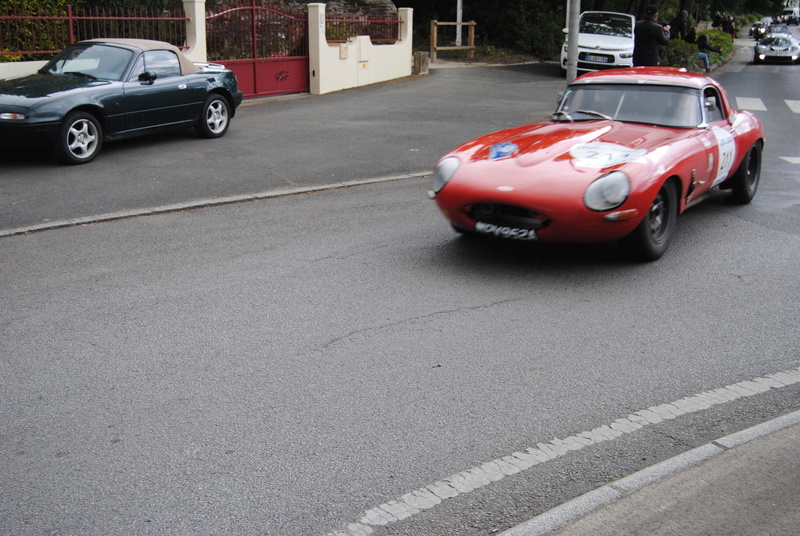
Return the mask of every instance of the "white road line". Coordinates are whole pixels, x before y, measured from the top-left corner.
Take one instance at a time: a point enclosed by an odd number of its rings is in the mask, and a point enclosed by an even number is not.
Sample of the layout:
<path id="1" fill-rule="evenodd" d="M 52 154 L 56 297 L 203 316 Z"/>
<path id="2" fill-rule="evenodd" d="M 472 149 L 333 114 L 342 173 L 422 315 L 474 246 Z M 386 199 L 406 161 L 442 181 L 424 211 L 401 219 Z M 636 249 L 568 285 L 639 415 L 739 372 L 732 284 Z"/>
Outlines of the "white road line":
<path id="1" fill-rule="evenodd" d="M 366 511 L 358 522 L 349 524 L 345 529 L 327 534 L 327 536 L 367 536 L 374 532 L 373 527 L 385 526 L 439 505 L 443 501 L 469 492 L 534 466 L 560 457 L 574 450 L 580 450 L 590 445 L 615 439 L 650 425 L 765 392 L 800 383 L 800 367 L 707 391 L 669 403 L 651 407 L 616 420 L 612 423 L 562 439 L 556 439 L 488 462 L 453 475 Z"/>
<path id="2" fill-rule="evenodd" d="M 740 109 L 754 111 L 768 111 L 763 102 L 760 98 L 736 97 L 737 107 Z"/>
<path id="3" fill-rule="evenodd" d="M 800 164 L 800 157 L 779 157 L 782 159 L 792 164 Z"/>
<path id="4" fill-rule="evenodd" d="M 800 113 L 800 101 L 796 100 L 785 100 L 785 102 L 790 109 L 791 109 L 793 113 Z"/>

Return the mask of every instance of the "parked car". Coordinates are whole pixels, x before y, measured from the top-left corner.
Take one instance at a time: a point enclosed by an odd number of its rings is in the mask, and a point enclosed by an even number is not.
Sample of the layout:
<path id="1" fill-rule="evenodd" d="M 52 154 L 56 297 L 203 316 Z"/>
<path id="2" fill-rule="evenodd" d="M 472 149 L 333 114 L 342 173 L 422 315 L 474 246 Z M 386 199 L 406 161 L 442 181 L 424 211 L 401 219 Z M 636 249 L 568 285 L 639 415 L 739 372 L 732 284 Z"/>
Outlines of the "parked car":
<path id="1" fill-rule="evenodd" d="M 513 240 L 565 243 L 589 243 L 619 241 L 632 256 L 641 260 L 655 260 L 665 253 L 672 237 L 678 214 L 716 192 L 741 205 L 753 200 L 759 184 L 764 133 L 760 120 L 752 113 L 735 110 L 723 88 L 713 79 L 678 68 L 660 67 L 635 67 L 587 74 L 575 79 L 568 87 L 551 121 L 494 132 L 463 144 L 439 160 L 434 170 L 430 195 L 457 232 Z"/>
<path id="2" fill-rule="evenodd" d="M 203 137 L 216 138 L 225 135 L 242 97 L 234 73 L 218 64 L 196 64 L 187 59 L 177 47 L 164 42 L 133 39 L 95 39 L 76 43 L 63 50 L 33 75 L 0 82 L 0 142 L 3 146 L 20 145 L 52 145 L 58 158 L 66 163 L 81 164 L 91 162 L 101 150 L 104 141 L 151 133 L 157 130 L 192 127 Z"/>
<path id="3" fill-rule="evenodd" d="M 754 48 L 754 63 L 768 62 L 783 63 L 797 63 L 800 56 L 800 43 L 791 34 L 782 33 L 778 34 L 769 34 L 756 44 Z"/>
<path id="4" fill-rule="evenodd" d="M 633 58 L 635 17 L 625 13 L 598 11 L 588 11 L 580 14 L 579 29 L 577 68 L 578 72 L 584 72 L 632 66 Z M 561 69 L 566 71 L 568 58 L 567 41 L 565 40 L 561 53 Z M 565 27 L 564 32 L 569 32 Z"/>

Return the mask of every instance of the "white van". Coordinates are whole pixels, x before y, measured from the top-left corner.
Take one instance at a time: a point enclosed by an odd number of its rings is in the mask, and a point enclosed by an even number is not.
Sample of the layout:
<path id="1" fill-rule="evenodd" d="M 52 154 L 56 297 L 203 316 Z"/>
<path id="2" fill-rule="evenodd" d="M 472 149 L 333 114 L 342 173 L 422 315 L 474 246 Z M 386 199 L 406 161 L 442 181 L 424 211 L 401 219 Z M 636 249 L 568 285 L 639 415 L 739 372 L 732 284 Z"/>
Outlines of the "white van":
<path id="1" fill-rule="evenodd" d="M 611 12 L 589 11 L 580 14 L 579 25 L 579 39 L 577 65 L 577 70 L 582 72 L 624 67 L 631 67 L 633 55 L 635 18 L 630 14 Z M 561 70 L 567 70 L 567 41 L 562 45 L 561 58 Z M 562 30 L 567 33 L 569 29 Z"/>
<path id="2" fill-rule="evenodd" d="M 783 9 L 782 15 L 786 18 L 786 24 L 793 24 L 798 25 L 800 17 L 800 7 L 788 7 Z"/>

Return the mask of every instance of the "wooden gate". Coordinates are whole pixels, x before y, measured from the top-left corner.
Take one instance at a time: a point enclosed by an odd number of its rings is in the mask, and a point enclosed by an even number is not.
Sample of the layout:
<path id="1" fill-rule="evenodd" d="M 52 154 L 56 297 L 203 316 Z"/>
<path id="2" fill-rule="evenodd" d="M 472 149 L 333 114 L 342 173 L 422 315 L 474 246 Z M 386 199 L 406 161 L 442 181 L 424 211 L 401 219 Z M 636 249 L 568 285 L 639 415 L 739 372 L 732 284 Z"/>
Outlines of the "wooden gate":
<path id="1" fill-rule="evenodd" d="M 303 13 L 282 12 L 263 4 L 265 0 L 230 0 L 217 7 L 218 12 L 206 16 L 207 53 L 209 61 L 223 64 L 236 73 L 240 89 L 246 97 L 305 92 L 309 91 L 308 40 L 308 28 L 307 15 Z"/>

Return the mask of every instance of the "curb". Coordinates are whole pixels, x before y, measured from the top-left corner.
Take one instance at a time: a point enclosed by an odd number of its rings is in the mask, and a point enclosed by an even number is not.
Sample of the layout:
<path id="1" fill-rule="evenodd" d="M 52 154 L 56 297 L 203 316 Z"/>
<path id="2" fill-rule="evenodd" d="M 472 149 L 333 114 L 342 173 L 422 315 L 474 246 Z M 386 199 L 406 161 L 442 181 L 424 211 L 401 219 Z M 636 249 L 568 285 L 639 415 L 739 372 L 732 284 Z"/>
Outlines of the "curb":
<path id="1" fill-rule="evenodd" d="M 77 226 L 166 213 L 183 211 L 193 209 L 233 204 L 266 199 L 340 189 L 364 185 L 426 177 L 431 175 L 431 171 L 424 171 L 390 176 L 351 180 L 325 185 L 273 190 L 259 193 L 201 199 L 187 202 L 148 208 L 125 210 L 116 212 L 70 219 L 51 221 L 19 228 L 0 230 L 0 238 Z"/>
<path id="2" fill-rule="evenodd" d="M 581 518 L 603 506 L 610 504 L 649 485 L 677 473 L 705 462 L 733 448 L 770 435 L 781 430 L 800 424 L 800 411 L 796 411 L 769 421 L 723 437 L 647 468 L 589 492 L 554 508 L 528 521 L 501 533 L 501 536 L 538 536 L 547 534 Z"/>

